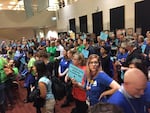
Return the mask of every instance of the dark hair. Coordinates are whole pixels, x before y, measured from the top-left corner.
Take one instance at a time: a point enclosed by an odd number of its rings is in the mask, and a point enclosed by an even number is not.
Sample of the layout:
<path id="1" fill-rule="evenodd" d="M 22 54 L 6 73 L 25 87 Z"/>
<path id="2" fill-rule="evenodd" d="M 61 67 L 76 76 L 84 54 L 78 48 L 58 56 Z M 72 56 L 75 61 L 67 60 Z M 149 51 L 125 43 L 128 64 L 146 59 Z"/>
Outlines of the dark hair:
<path id="1" fill-rule="evenodd" d="M 56 42 L 60 44 L 61 44 L 61 40 L 59 39 L 58 38 Z"/>
<path id="2" fill-rule="evenodd" d="M 41 50 L 37 53 L 39 53 L 39 57 L 48 58 L 49 56 L 46 52 L 45 50 Z"/>
<path id="3" fill-rule="evenodd" d="M 47 70 L 45 69 L 47 69 L 45 64 L 44 61 L 40 60 L 36 60 L 38 61 L 35 61 L 34 66 L 36 67 L 37 73 L 39 78 L 43 76 L 47 76 Z"/>
<path id="4" fill-rule="evenodd" d="M 33 53 L 33 49 L 30 48 L 28 51 L 28 54 L 31 54 L 33 57 L 34 51 Z"/>
<path id="5" fill-rule="evenodd" d="M 73 39 L 69 39 L 68 41 L 73 41 L 71 42 L 75 41 Z"/>
<path id="6" fill-rule="evenodd" d="M 89 44 L 92 40 L 90 38 L 86 38 L 86 42 Z"/>
<path id="7" fill-rule="evenodd" d="M 145 75 L 147 78 L 148 80 L 148 71 L 146 66 L 144 62 L 143 63 L 141 59 L 136 59 L 136 58 L 132 60 L 129 65 L 133 64 L 136 68 L 140 69 Z"/>
<path id="8" fill-rule="evenodd" d="M 111 49 L 111 47 L 109 46 L 102 46 L 101 45 L 102 49 L 103 47 L 106 52 L 106 54 L 110 53 Z"/>
<path id="9" fill-rule="evenodd" d="M 113 104 L 108 103 L 104 103 L 100 102 L 99 103 L 94 105 L 95 106 L 90 107 L 89 112 L 87 113 L 123 113 L 122 109 L 119 107 Z"/>

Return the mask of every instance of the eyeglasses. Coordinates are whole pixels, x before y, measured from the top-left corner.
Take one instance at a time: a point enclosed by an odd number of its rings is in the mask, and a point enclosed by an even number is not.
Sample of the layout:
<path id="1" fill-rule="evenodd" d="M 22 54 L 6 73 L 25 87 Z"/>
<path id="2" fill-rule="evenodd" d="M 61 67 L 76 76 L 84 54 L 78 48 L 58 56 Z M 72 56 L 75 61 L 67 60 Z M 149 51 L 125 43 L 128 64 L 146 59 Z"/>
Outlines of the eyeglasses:
<path id="1" fill-rule="evenodd" d="M 72 60 L 79 60 L 76 58 L 72 58 Z"/>
<path id="2" fill-rule="evenodd" d="M 100 63 L 98 62 L 89 62 L 89 64 L 99 65 L 98 64 Z"/>

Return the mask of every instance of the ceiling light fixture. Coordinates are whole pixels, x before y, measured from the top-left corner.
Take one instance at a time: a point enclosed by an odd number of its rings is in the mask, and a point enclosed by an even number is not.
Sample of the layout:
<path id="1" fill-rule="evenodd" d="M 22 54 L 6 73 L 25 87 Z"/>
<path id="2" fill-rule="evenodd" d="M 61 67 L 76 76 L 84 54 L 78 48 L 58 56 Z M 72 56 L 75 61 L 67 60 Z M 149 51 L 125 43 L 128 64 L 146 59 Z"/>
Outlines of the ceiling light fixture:
<path id="1" fill-rule="evenodd" d="M 12 9 L 14 7 L 12 6 L 8 6 L 8 9 Z"/>
<path id="2" fill-rule="evenodd" d="M 14 1 L 9 2 L 10 5 L 15 5 L 17 3 Z"/>

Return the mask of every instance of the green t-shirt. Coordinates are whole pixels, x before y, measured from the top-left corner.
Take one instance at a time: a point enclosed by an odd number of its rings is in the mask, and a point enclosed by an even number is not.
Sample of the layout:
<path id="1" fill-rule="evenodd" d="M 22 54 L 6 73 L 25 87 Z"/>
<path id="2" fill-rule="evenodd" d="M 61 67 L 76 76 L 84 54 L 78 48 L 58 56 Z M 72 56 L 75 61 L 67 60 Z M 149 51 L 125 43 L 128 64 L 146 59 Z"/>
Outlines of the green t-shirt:
<path id="1" fill-rule="evenodd" d="M 17 67 L 13 67 L 13 71 L 16 77 L 19 73 L 18 68 Z"/>
<path id="2" fill-rule="evenodd" d="M 7 64 L 7 60 L 5 58 L 1 57 L 0 58 L 0 83 L 4 83 L 7 79 L 7 77 L 3 69 L 6 64 Z"/>
<path id="3" fill-rule="evenodd" d="M 51 54 L 50 55 L 49 60 L 52 62 L 56 61 L 54 59 L 56 52 L 56 47 L 55 46 L 53 47 L 47 47 L 46 49 L 47 53 Z"/>
<path id="4" fill-rule="evenodd" d="M 84 48 L 86 47 L 82 44 L 83 45 L 78 46 L 77 49 L 77 50 L 80 54 Z"/>
<path id="5" fill-rule="evenodd" d="M 34 57 L 30 58 L 30 59 L 28 63 L 28 69 L 30 72 L 30 70 L 34 65 L 35 61 L 36 61 Z"/>
<path id="6" fill-rule="evenodd" d="M 28 63 L 28 70 L 34 75 L 35 75 L 33 71 L 30 69 L 33 67 L 36 60 L 33 56 L 32 59 L 31 57 Z"/>

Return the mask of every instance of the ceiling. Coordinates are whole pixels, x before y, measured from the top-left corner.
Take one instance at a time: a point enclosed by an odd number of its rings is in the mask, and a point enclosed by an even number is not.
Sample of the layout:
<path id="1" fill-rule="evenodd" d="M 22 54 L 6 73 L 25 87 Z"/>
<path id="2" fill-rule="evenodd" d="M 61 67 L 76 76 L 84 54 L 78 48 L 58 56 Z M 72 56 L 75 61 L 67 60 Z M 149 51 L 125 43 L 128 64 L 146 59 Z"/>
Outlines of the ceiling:
<path id="1" fill-rule="evenodd" d="M 0 0 L 0 10 L 24 10 L 23 3 L 23 1 L 21 0 L 17 1 L 19 0 Z"/>
<path id="2" fill-rule="evenodd" d="M 24 2 L 23 1 L 25 0 L 0 0 L 0 10 L 24 10 Z M 32 0 L 32 7 L 35 11 L 36 10 L 38 6 L 37 3 L 38 0 Z M 65 4 L 72 4 L 74 2 L 79 1 L 77 0 L 64 0 L 65 2 Z M 55 4 L 59 1 L 57 0 L 49 0 L 49 2 L 53 2 L 50 4 L 54 4 L 57 5 Z M 52 6 L 52 10 L 54 7 L 54 6 Z M 51 10 L 51 7 L 48 8 Z"/>
<path id="3" fill-rule="evenodd" d="M 24 10 L 24 5 L 23 0 L 0 0 L 0 10 Z M 32 0 L 33 6 L 37 6 L 36 3 L 37 0 Z"/>

